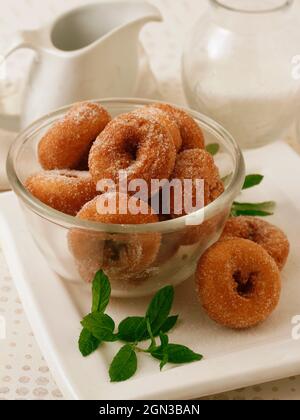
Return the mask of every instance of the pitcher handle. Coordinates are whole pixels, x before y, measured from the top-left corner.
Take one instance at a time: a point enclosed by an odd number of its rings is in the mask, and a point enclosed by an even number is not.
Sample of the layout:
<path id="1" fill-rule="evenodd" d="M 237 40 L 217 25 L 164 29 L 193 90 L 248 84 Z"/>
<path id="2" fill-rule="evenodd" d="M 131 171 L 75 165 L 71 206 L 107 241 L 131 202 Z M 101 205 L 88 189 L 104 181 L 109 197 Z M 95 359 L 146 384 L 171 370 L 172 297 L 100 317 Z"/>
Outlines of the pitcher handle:
<path id="1" fill-rule="evenodd" d="M 5 66 L 6 60 L 10 56 L 16 51 L 23 48 L 33 48 L 30 37 L 30 31 L 21 31 L 16 34 L 9 47 L 5 50 L 3 54 L 0 54 L 0 69 L 1 71 L 1 66 Z M 20 117 L 16 115 L 0 115 L 0 129 L 15 132 L 19 131 L 20 127 Z"/>

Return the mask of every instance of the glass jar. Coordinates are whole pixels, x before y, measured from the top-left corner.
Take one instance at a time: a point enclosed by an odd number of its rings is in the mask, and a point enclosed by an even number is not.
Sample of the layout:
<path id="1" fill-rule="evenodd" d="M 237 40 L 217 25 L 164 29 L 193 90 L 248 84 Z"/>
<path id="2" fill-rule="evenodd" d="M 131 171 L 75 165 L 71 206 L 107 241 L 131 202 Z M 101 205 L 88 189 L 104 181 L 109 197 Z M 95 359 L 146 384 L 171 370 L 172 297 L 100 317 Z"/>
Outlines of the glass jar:
<path id="1" fill-rule="evenodd" d="M 188 102 L 191 107 L 211 117 L 224 126 L 235 138 L 240 145 L 245 148 L 259 147 L 282 137 L 296 119 L 298 113 L 300 98 L 300 33 L 299 4 L 293 0 L 211 0 L 209 9 L 196 24 L 187 40 L 183 56 L 183 83 Z"/>

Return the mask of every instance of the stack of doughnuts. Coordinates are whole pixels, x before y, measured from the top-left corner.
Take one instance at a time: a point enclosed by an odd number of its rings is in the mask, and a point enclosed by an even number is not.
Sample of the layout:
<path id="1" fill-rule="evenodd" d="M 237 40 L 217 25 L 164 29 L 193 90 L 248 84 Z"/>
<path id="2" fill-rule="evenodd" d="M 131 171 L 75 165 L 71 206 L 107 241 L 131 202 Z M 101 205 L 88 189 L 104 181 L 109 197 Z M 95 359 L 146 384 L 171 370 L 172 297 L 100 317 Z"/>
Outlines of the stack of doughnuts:
<path id="1" fill-rule="evenodd" d="M 151 206 L 153 194 L 160 194 L 160 186 L 158 191 L 152 189 L 152 180 L 165 181 L 175 179 L 205 179 L 204 206 L 210 203 L 223 193 L 224 187 L 217 168 L 211 155 L 205 151 L 205 142 L 203 133 L 199 126 L 185 111 L 166 104 L 156 103 L 137 109 L 130 113 L 120 115 L 113 119 L 103 107 L 94 102 L 82 102 L 72 107 L 68 113 L 45 133 L 38 146 L 38 159 L 44 171 L 31 175 L 24 184 L 30 193 L 45 204 L 56 210 L 83 220 L 106 224 L 134 225 L 156 223 L 185 215 L 187 213 L 176 214 L 175 209 L 175 198 L 171 197 L 169 211 L 165 215 L 160 209 L 157 213 L 149 207 L 149 215 L 135 214 L 121 214 L 119 207 L 123 208 L 128 198 L 119 190 L 112 192 L 99 186 L 103 180 L 111 180 L 119 186 L 121 172 L 126 174 L 128 185 L 131 181 L 144 180 L 149 188 L 148 196 L 143 198 L 144 204 Z M 170 259 L 178 250 L 180 246 L 196 243 L 205 230 L 199 232 L 194 228 L 168 246 L 159 234 L 144 234 L 125 236 L 83 231 L 74 228 L 69 234 L 69 247 L 74 257 L 81 276 L 88 282 L 92 280 L 96 272 L 102 267 L 111 276 L 143 277 L 143 271 L 156 265 L 161 265 Z M 112 194 L 118 203 L 115 214 L 108 215 L 97 207 L 97 198 L 108 199 Z M 196 190 L 193 186 L 192 201 L 196 201 Z"/>

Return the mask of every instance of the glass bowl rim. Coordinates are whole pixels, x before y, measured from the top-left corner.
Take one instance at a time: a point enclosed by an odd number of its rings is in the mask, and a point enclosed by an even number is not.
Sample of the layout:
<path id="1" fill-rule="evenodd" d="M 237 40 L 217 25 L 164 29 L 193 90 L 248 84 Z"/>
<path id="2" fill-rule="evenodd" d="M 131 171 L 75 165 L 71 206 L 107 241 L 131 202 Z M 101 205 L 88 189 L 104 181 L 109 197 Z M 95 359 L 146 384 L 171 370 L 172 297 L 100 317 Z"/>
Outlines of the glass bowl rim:
<path id="1" fill-rule="evenodd" d="M 45 115 L 35 121 L 19 133 L 11 147 L 7 159 L 7 173 L 10 184 L 13 190 L 25 205 L 34 213 L 50 222 L 67 229 L 74 228 L 96 232 L 104 232 L 114 234 L 119 234 L 134 233 L 139 234 L 153 232 L 166 233 L 175 232 L 191 225 L 187 224 L 189 217 L 202 217 L 203 221 L 209 219 L 222 210 L 224 204 L 233 201 L 243 185 L 245 173 L 245 165 L 243 156 L 241 150 L 236 142 L 229 132 L 219 124 L 212 119 L 198 112 L 185 107 L 180 106 L 180 108 L 186 111 L 190 115 L 200 121 L 202 125 L 208 127 L 214 134 L 222 137 L 228 145 L 228 142 L 233 149 L 236 164 L 232 176 L 231 180 L 224 193 L 212 203 L 194 213 L 171 220 L 142 225 L 126 225 L 106 224 L 81 220 L 58 211 L 44 204 L 29 193 L 18 176 L 15 160 L 25 143 L 35 134 L 48 124 L 49 120 L 69 110 L 75 104 L 70 104 Z M 113 105 L 128 106 L 144 106 L 153 103 L 169 103 L 165 101 L 161 101 L 137 98 L 107 98 L 103 99 L 89 100 L 89 102 L 95 102 L 105 107 L 109 104 Z M 170 103 L 170 105 L 178 107 L 178 105 Z"/>

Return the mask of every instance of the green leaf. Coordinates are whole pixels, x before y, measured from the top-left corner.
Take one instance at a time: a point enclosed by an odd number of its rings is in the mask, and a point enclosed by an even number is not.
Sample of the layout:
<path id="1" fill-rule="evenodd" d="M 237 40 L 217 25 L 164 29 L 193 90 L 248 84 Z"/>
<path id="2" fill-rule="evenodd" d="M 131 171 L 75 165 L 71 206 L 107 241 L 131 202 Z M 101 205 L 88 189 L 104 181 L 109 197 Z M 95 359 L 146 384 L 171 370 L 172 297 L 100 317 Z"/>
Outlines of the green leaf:
<path id="1" fill-rule="evenodd" d="M 232 217 L 246 216 L 261 217 L 266 217 L 271 216 L 275 213 L 266 212 L 264 211 L 254 210 L 249 210 L 241 211 L 237 210 L 232 212 Z"/>
<path id="2" fill-rule="evenodd" d="M 210 144 L 206 146 L 206 151 L 212 155 L 213 156 L 214 156 L 218 153 L 220 149 L 220 145 L 216 143 L 214 144 Z"/>
<path id="3" fill-rule="evenodd" d="M 164 367 L 168 362 L 169 360 L 168 353 L 168 349 L 169 339 L 167 335 L 163 333 L 160 333 L 160 335 L 161 347 L 163 356 L 162 360 L 160 364 L 160 370 L 162 371 Z"/>
<path id="4" fill-rule="evenodd" d="M 158 335 L 160 331 L 162 326 L 168 317 L 173 304 L 174 296 L 174 288 L 171 286 L 167 286 L 160 290 L 154 297 L 151 302 L 147 311 L 146 318 L 148 318 L 151 325 L 151 328 L 154 336 Z"/>
<path id="5" fill-rule="evenodd" d="M 79 349 L 83 357 L 87 357 L 88 356 L 98 349 L 99 345 L 100 345 L 100 341 L 91 334 L 88 330 L 84 328 L 81 333 L 79 340 Z"/>
<path id="6" fill-rule="evenodd" d="M 161 328 L 161 332 L 166 333 L 170 332 L 175 326 L 177 323 L 179 317 L 178 315 L 176 316 L 170 316 L 163 324 Z"/>
<path id="7" fill-rule="evenodd" d="M 167 365 L 169 361 L 168 358 L 168 354 L 169 353 L 165 352 L 162 360 L 160 364 L 160 371 L 162 371 L 164 367 L 165 366 Z"/>
<path id="8" fill-rule="evenodd" d="M 111 382 L 120 382 L 125 381 L 132 377 L 136 373 L 137 369 L 137 357 L 135 351 L 131 345 L 125 345 L 118 353 L 115 357 L 110 367 L 109 372 Z"/>
<path id="9" fill-rule="evenodd" d="M 152 331 L 151 324 L 149 318 L 146 318 L 146 322 L 147 328 L 148 333 L 151 340 L 151 343 L 148 349 L 148 352 L 151 352 L 152 350 L 152 349 L 156 348 L 156 341 Z"/>
<path id="10" fill-rule="evenodd" d="M 273 201 L 268 201 L 270 202 L 252 203 L 245 203 L 235 202 L 233 203 L 233 207 L 237 210 L 242 210 L 240 211 L 247 210 L 253 210 L 268 211 L 272 211 L 275 209 L 276 205 L 277 204 Z"/>
<path id="11" fill-rule="evenodd" d="M 263 181 L 264 177 L 264 176 L 257 174 L 251 174 L 246 177 L 243 187 L 243 190 L 245 190 L 253 187 L 259 185 Z"/>
<path id="12" fill-rule="evenodd" d="M 233 217 L 242 216 L 259 216 L 263 217 L 265 216 L 269 216 L 273 214 L 276 207 L 276 203 L 272 201 L 268 202 L 256 203 L 244 203 L 234 202 L 232 207 L 232 211 L 231 212 Z"/>
<path id="13" fill-rule="evenodd" d="M 167 348 L 167 347 L 169 343 L 169 339 L 167 335 L 163 333 L 160 333 L 160 337 L 161 345 L 162 348 Z"/>
<path id="14" fill-rule="evenodd" d="M 174 364 L 182 364 L 189 363 L 202 360 L 203 356 L 194 352 L 188 348 L 184 346 L 175 344 L 168 344 L 167 347 L 163 346 L 158 347 L 151 352 L 152 356 L 157 359 L 163 361 L 165 357 L 165 353 L 167 352 L 168 358 L 168 362 Z"/>
<path id="15" fill-rule="evenodd" d="M 108 278 L 103 271 L 99 271 L 95 276 L 93 283 L 92 290 L 93 299 L 92 308 L 92 312 L 97 312 L 104 313 L 109 303 L 111 294 L 111 286 Z"/>
<path id="16" fill-rule="evenodd" d="M 141 317 L 129 317 L 120 323 L 119 327 L 118 338 L 122 341 L 126 342 L 131 343 L 139 342 L 148 340 L 151 338 L 147 329 L 147 323 L 145 318 Z M 173 329 L 176 324 L 178 320 L 178 316 L 170 316 L 164 323 L 161 328 L 161 332 L 166 333 Z M 160 335 L 158 332 L 156 336 Z"/>
<path id="17" fill-rule="evenodd" d="M 87 329 L 92 335 L 100 341 L 108 342 L 112 342 L 116 340 L 116 336 L 113 333 L 115 328 L 115 324 L 113 320 L 107 315 L 95 312 L 85 317 L 81 323 L 83 327 Z"/>
<path id="18" fill-rule="evenodd" d="M 147 328 L 146 319 L 142 317 L 129 317 L 120 323 L 119 328 L 118 336 L 120 340 L 131 343 L 147 340 L 149 336 L 147 332 Z"/>

